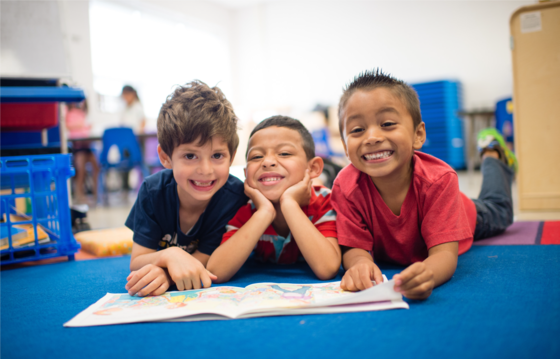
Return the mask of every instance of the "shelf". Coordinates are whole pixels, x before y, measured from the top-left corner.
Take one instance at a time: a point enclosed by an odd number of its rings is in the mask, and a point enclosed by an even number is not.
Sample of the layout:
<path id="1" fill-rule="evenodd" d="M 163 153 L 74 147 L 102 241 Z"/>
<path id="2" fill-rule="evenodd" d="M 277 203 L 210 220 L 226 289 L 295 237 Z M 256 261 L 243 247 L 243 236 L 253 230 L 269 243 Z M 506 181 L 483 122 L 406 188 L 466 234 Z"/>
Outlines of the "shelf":
<path id="1" fill-rule="evenodd" d="M 5 103 L 27 103 L 50 102 L 80 102 L 86 98 L 82 89 L 69 87 L 0 87 L 0 102 Z"/>

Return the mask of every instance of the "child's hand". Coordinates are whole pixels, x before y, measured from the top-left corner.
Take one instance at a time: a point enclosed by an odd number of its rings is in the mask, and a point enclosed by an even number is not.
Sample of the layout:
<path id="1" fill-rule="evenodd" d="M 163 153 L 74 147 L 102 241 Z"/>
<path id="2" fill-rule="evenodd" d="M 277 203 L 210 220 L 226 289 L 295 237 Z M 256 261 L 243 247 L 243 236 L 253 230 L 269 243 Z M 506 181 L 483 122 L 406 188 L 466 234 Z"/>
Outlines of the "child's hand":
<path id="1" fill-rule="evenodd" d="M 127 283 L 125 287 L 131 296 L 136 295 L 141 297 L 149 295 L 151 296 L 163 294 L 171 286 L 171 280 L 166 271 L 162 268 L 149 263 L 140 269 L 141 270 L 131 272 L 127 278 Z"/>
<path id="2" fill-rule="evenodd" d="M 271 201 L 264 196 L 259 190 L 254 188 L 250 186 L 246 180 L 244 184 L 245 193 L 252 201 L 258 211 L 265 211 L 271 214 L 272 221 L 276 216 L 276 212 L 274 206 Z"/>
<path id="3" fill-rule="evenodd" d="M 417 262 L 408 267 L 399 274 L 396 274 L 393 278 L 395 282 L 394 290 L 401 293 L 406 297 L 410 299 L 425 299 L 430 296 L 435 285 L 434 276 L 433 271 L 426 266 L 424 262 Z"/>
<path id="4" fill-rule="evenodd" d="M 361 260 L 347 270 L 342 279 L 340 285 L 343 290 L 356 291 L 364 290 L 373 286 L 372 279 L 378 284 L 383 282 L 382 273 L 376 264 L 370 260 Z"/>
<path id="5" fill-rule="evenodd" d="M 166 249 L 166 257 L 167 269 L 172 281 L 175 283 L 179 291 L 194 289 L 207 288 L 211 286 L 212 280 L 216 280 L 218 278 L 206 269 L 202 263 L 184 250 L 178 247 L 171 247 Z"/>
<path id="6" fill-rule="evenodd" d="M 288 200 L 293 200 L 301 207 L 309 204 L 311 197 L 311 190 L 312 182 L 309 174 L 309 170 L 306 170 L 303 180 L 293 185 L 284 191 L 280 199 L 281 204 Z"/>

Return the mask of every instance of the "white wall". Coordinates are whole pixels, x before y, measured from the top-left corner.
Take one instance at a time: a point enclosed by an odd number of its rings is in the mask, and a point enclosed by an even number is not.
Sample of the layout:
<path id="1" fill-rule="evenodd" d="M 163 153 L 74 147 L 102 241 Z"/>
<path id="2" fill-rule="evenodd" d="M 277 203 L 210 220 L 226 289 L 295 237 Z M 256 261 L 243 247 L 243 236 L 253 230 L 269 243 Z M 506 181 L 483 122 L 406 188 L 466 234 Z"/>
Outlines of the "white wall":
<path id="1" fill-rule="evenodd" d="M 523 1 L 416 1 L 412 2 L 342 1 L 323 1 L 319 2 L 289 1 L 268 2 L 233 10 L 234 66 L 236 101 L 234 105 L 244 108 L 283 107 L 310 109 L 318 102 L 329 104 L 337 104 L 343 86 L 362 70 L 379 67 L 410 83 L 451 78 L 463 82 L 465 109 L 493 107 L 496 101 L 512 94 L 511 57 L 509 47 L 509 16 L 518 8 L 536 1 Z"/>
<path id="2" fill-rule="evenodd" d="M 107 127 L 113 126 L 119 122 L 120 114 L 106 113 L 100 112 L 97 102 L 97 98 L 93 86 L 93 79 L 89 17 L 89 1 L 68 1 L 58 0 L 63 31 L 66 42 L 71 70 L 71 83 L 85 90 L 90 109 L 89 116 L 93 126 L 92 134 L 100 134 Z M 183 22 L 187 25 L 213 34 L 222 39 L 228 44 L 232 44 L 230 28 L 231 11 L 223 6 L 209 2 L 189 1 L 145 0 L 125 1 L 113 0 L 113 2 L 130 7 L 156 15 Z M 185 44 L 177 44 L 177 46 L 185 46 Z M 231 88 L 233 84 L 225 84 Z M 163 61 L 166 54 L 162 54 Z"/>

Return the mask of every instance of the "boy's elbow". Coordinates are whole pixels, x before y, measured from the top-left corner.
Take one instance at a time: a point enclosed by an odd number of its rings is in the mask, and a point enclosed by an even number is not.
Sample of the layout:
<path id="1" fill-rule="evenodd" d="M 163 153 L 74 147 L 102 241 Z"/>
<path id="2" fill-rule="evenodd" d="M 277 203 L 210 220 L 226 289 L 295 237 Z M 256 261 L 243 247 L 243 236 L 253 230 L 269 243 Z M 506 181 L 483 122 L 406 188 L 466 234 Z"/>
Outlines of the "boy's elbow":
<path id="1" fill-rule="evenodd" d="M 333 279 L 337 275 L 340 268 L 340 262 L 337 267 L 333 266 L 329 267 L 319 268 L 315 271 L 317 278 L 324 281 Z"/>

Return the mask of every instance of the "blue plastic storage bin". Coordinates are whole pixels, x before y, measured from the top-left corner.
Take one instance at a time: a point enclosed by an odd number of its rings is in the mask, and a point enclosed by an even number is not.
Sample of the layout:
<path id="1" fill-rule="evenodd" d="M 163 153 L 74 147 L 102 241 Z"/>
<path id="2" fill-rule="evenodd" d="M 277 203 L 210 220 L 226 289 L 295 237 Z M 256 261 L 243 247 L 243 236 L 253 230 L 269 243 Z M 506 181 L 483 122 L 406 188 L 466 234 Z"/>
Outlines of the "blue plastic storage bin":
<path id="1" fill-rule="evenodd" d="M 3 219 L 0 258 L 1 265 L 62 256 L 68 256 L 70 261 L 74 259 L 74 255 L 80 247 L 73 236 L 72 232 L 68 193 L 67 180 L 74 175 L 70 155 L 62 154 L 50 155 L 0 157 L 1 210 Z M 29 236 L 22 233 L 21 229 L 29 228 Z"/>
<path id="2" fill-rule="evenodd" d="M 427 135 L 426 141 L 421 150 L 442 160 L 455 169 L 460 169 L 465 168 L 465 158 L 463 128 L 462 122 L 457 113 L 462 109 L 462 95 L 461 84 L 456 81 L 445 80 L 425 83 L 411 84 L 419 96 L 422 119 L 425 123 Z"/>

